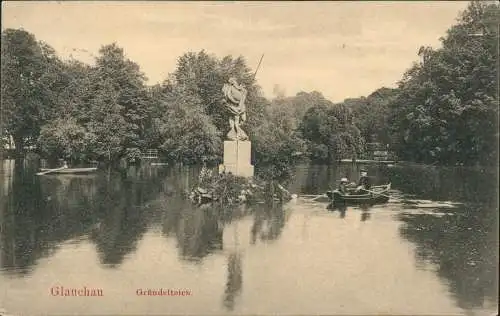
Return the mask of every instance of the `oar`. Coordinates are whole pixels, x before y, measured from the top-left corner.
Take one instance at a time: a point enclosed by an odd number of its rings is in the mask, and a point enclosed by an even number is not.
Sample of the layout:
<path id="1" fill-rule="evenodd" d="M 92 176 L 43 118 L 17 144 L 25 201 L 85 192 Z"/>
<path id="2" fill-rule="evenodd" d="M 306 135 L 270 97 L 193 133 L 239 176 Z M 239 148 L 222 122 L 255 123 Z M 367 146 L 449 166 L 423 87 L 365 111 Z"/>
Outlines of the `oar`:
<path id="1" fill-rule="evenodd" d="M 389 198 L 394 199 L 399 201 L 404 202 L 404 200 L 389 196 L 389 195 L 382 194 L 374 191 L 366 190 L 368 189 L 363 189 L 363 190 L 368 192 L 374 194 Z"/>
<path id="2" fill-rule="evenodd" d="M 314 201 L 320 198 L 324 198 L 324 197 L 328 198 L 329 197 L 325 194 L 321 194 L 323 195 L 320 195 L 310 200 L 313 201 Z"/>
<path id="3" fill-rule="evenodd" d="M 65 166 L 64 167 L 53 169 L 42 172 L 37 173 L 36 175 L 43 175 L 47 174 L 61 170 L 66 169 L 69 167 Z"/>
<path id="4" fill-rule="evenodd" d="M 300 195 L 300 197 L 307 198 L 308 201 L 314 201 L 320 198 L 327 198 L 329 197 L 325 194 L 322 194 L 318 195 Z"/>

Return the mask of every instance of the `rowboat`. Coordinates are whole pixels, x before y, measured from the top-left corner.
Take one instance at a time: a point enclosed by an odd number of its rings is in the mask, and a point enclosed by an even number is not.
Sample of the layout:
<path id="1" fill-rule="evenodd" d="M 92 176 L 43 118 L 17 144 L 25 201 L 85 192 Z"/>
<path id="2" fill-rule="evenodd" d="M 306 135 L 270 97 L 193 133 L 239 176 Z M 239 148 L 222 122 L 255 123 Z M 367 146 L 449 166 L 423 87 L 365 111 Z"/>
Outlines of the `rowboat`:
<path id="1" fill-rule="evenodd" d="M 389 202 L 389 197 L 388 192 L 391 187 L 391 183 L 379 186 L 372 186 L 368 193 L 359 194 L 352 192 L 345 194 L 342 193 L 337 190 L 329 191 L 326 193 L 329 198 L 331 203 L 335 205 L 366 205 L 383 204 Z"/>
<path id="2" fill-rule="evenodd" d="M 41 173 L 52 174 L 86 174 L 95 172 L 97 170 L 96 166 L 91 168 L 63 168 L 54 170 L 50 172 L 49 171 L 53 169 L 43 169 L 45 168 L 40 169 Z"/>

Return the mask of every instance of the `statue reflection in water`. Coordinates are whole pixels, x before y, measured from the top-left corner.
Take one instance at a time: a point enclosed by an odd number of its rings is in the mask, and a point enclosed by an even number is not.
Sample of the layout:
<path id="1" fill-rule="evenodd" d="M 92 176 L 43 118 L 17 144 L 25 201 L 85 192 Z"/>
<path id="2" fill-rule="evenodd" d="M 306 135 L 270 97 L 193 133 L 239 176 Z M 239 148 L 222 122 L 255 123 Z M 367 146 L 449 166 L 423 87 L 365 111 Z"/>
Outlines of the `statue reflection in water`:
<path id="1" fill-rule="evenodd" d="M 241 294 L 243 281 L 242 274 L 242 258 L 239 252 L 236 251 L 229 254 L 228 258 L 227 269 L 227 279 L 225 291 L 224 296 L 224 303 L 225 308 L 232 311 L 234 309 L 236 297 Z"/>
<path id="2" fill-rule="evenodd" d="M 233 225 L 234 231 L 232 235 L 233 239 L 232 246 L 230 246 L 227 258 L 227 279 L 223 299 L 223 305 L 226 309 L 230 311 L 234 310 L 236 298 L 241 294 L 243 281 L 242 274 L 242 256 L 239 245 L 239 236 L 238 223 L 234 221 Z"/>
<path id="3" fill-rule="evenodd" d="M 251 230 L 250 243 L 255 245 L 258 235 L 260 240 L 268 242 L 278 239 L 282 232 L 287 218 L 281 202 L 274 201 L 268 201 L 261 207 L 254 209 L 254 223 Z M 238 235 L 237 228 L 235 225 L 235 249 L 227 256 L 227 278 L 223 304 L 226 309 L 231 311 L 234 310 L 236 298 L 241 294 L 243 282 L 242 271 L 242 255 L 238 248 Z"/>

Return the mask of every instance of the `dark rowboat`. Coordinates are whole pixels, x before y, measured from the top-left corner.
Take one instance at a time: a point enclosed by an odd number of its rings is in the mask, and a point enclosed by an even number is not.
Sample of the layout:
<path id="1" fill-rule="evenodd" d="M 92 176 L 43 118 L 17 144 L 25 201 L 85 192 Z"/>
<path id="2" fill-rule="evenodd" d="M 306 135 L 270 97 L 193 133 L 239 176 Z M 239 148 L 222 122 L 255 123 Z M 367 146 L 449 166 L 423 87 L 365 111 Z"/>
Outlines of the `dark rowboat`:
<path id="1" fill-rule="evenodd" d="M 66 168 L 52 171 L 52 172 L 46 174 L 85 174 L 92 173 L 97 171 L 97 168 L 93 167 L 94 168 Z M 43 169 L 43 168 L 39 170 L 42 172 L 47 172 L 53 169 Z"/>
<path id="2" fill-rule="evenodd" d="M 360 194 L 353 193 L 343 194 L 337 190 L 329 191 L 326 193 L 330 200 L 333 205 L 366 205 L 383 204 L 389 202 L 389 197 L 388 192 L 391 187 L 391 183 L 385 185 L 379 186 L 372 186 L 370 189 L 371 192 Z"/>

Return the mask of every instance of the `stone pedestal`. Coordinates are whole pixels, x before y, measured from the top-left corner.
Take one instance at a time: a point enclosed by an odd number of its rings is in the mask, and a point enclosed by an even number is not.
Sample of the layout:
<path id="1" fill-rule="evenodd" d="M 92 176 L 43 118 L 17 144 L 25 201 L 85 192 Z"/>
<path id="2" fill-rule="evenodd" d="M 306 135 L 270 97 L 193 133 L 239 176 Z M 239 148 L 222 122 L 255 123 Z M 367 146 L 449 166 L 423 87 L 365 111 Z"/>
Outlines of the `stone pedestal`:
<path id="1" fill-rule="evenodd" d="M 219 171 L 225 170 L 226 174 L 230 172 L 234 175 L 244 177 L 253 177 L 254 173 L 254 167 L 251 163 L 251 141 L 224 141 L 224 146 L 223 165 L 220 166 Z"/>

